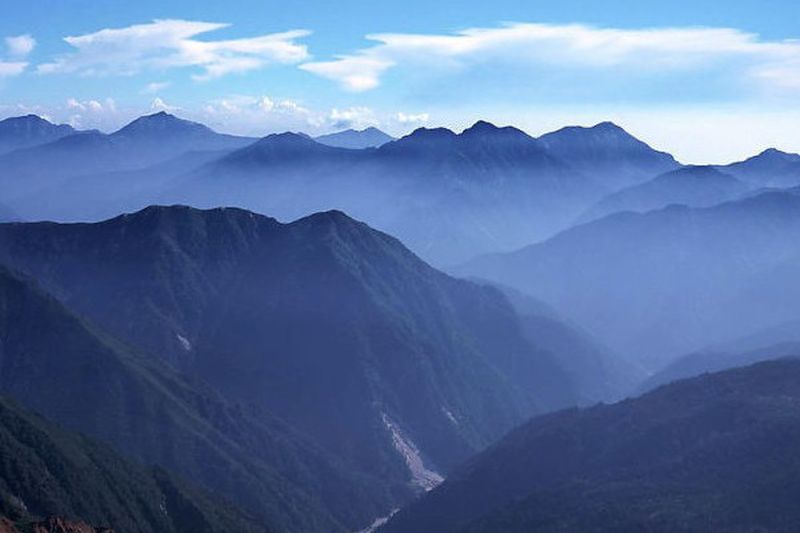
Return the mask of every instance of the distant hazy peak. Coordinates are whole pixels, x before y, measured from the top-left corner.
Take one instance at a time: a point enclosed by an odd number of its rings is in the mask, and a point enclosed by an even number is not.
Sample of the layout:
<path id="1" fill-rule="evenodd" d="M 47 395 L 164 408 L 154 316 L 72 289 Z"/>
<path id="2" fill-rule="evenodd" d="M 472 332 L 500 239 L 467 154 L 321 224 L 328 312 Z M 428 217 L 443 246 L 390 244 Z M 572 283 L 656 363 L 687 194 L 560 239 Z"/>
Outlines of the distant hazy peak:
<path id="1" fill-rule="evenodd" d="M 23 123 L 44 125 L 55 126 L 52 122 L 38 115 L 34 114 L 28 114 L 26 115 L 10 117 L 0 120 L 0 125 L 17 124 Z M 68 127 L 70 126 L 62 125 Z"/>
<path id="2" fill-rule="evenodd" d="M 145 135 L 149 134 L 166 133 L 191 132 L 204 132 L 213 133 L 213 130 L 202 124 L 195 122 L 179 118 L 164 111 L 139 117 L 111 135 L 118 136 Z"/>
<path id="3" fill-rule="evenodd" d="M 499 130 L 500 128 L 494 124 L 490 122 L 483 120 L 478 120 L 471 126 L 463 130 L 462 134 L 471 133 L 478 133 L 491 132 Z"/>
<path id="4" fill-rule="evenodd" d="M 373 126 L 371 126 L 360 130 L 351 128 L 336 132 L 316 137 L 315 141 L 329 146 L 355 149 L 376 148 L 396 139 Z"/>
<path id="5" fill-rule="evenodd" d="M 28 114 L 23 116 L 11 117 L 0 120 L 0 152 L 46 143 L 72 134 L 76 132 L 71 126 L 64 124 L 54 124 L 44 118 L 34 114 Z"/>
<path id="6" fill-rule="evenodd" d="M 450 138 L 455 137 L 458 135 L 448 128 L 442 127 L 431 128 L 425 127 L 421 127 L 414 130 L 410 134 L 403 137 L 399 140 L 421 138 Z"/>
<path id="7" fill-rule="evenodd" d="M 666 179 L 674 177 L 710 178 L 726 178 L 726 179 L 739 181 L 733 176 L 720 170 L 716 167 L 712 165 L 689 165 L 662 174 L 653 179 Z"/>
<path id="8" fill-rule="evenodd" d="M 315 139 L 304 133 L 288 132 L 272 133 L 261 138 L 258 142 L 261 143 L 294 143 L 308 145 L 319 145 L 320 143 Z"/>
<path id="9" fill-rule="evenodd" d="M 757 160 L 767 162 L 777 162 L 781 163 L 786 162 L 800 162 L 800 154 L 785 152 L 775 148 L 768 148 L 760 153 L 745 160 L 745 162 L 753 161 Z"/>
<path id="10" fill-rule="evenodd" d="M 544 141 L 566 138 L 588 138 L 600 136 L 609 137 L 614 137 L 619 139 L 633 141 L 638 143 L 645 144 L 618 125 L 609 121 L 605 121 L 592 126 L 567 126 L 541 136 L 540 139 Z"/>
<path id="11" fill-rule="evenodd" d="M 532 140 L 534 139 L 523 131 L 513 126 L 508 126 L 500 127 L 487 121 L 479 120 L 470 127 L 464 130 L 459 136 L 465 138 L 498 135 L 508 136 L 511 135 Z"/>

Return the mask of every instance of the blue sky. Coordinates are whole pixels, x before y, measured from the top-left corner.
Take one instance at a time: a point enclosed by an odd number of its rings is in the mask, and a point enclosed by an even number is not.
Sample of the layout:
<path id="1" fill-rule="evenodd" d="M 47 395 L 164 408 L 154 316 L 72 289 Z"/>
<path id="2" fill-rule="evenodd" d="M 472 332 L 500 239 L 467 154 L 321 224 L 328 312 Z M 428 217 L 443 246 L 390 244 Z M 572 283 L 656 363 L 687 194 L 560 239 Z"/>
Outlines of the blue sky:
<path id="1" fill-rule="evenodd" d="M 284 2 L 245 0 L 218 2 L 163 1 L 41 0 L 5 4 L 0 26 L 0 116 L 34 112 L 84 128 L 114 129 L 137 115 L 160 109 L 205 122 L 222 131 L 257 135 L 289 129 L 320 133 L 346 127 L 378 126 L 398 135 L 422 125 L 442 125 L 459 129 L 480 118 L 517 125 L 535 135 L 563 125 L 614 120 L 648 142 L 689 162 L 724 161 L 744 157 L 769 146 L 800 152 L 800 8 L 795 1 L 537 1 L 312 1 Z"/>

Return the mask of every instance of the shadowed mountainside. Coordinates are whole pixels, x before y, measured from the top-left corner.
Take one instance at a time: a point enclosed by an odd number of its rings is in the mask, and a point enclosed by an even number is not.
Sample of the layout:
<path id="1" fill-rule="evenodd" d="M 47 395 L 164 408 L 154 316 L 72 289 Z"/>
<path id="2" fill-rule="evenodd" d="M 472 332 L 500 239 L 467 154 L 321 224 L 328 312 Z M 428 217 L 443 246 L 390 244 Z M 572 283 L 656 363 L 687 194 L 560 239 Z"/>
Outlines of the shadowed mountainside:
<path id="1" fill-rule="evenodd" d="M 320 213 L 288 224 L 238 209 L 199 210 L 183 207 L 153 207 L 96 224 L 0 224 L 0 260 L 36 278 L 65 304 L 155 357 L 207 382 L 232 399 L 258 405 L 291 423 L 327 450 L 396 485 L 425 483 L 415 465 L 422 463 L 428 471 L 446 472 L 451 466 L 487 445 L 530 414 L 571 405 L 585 398 L 595 399 L 604 386 L 573 380 L 569 370 L 573 355 L 563 348 L 575 339 L 567 329 L 560 338 L 568 344 L 538 342 L 546 334 L 527 325 L 499 290 L 446 276 L 425 264 L 394 239 L 338 212 Z M 604 353 L 586 348 L 581 357 L 605 357 Z M 597 380 L 616 379 L 610 373 L 597 375 Z"/>
<path id="2" fill-rule="evenodd" d="M 671 384 L 636 399 L 584 409 L 567 410 L 533 419 L 455 471 L 442 485 L 395 515 L 380 533 L 522 532 L 583 531 L 587 532 L 630 531 L 674 532 L 679 531 L 793 531 L 800 520 L 800 509 L 794 504 L 800 489 L 800 464 L 795 451 L 800 443 L 800 360 L 787 358 Z"/>
<path id="3" fill-rule="evenodd" d="M 285 423 L 264 412 L 231 403 L 200 382 L 190 382 L 164 366 L 140 357 L 127 347 L 76 316 L 29 281 L 0 268 L 0 390 L 23 405 L 68 428 L 79 431 L 114 446 L 119 451 L 145 465 L 157 464 L 227 497 L 277 529 L 314 532 L 353 531 L 410 494 L 406 490 L 361 473 L 313 445 Z"/>
<path id="4" fill-rule="evenodd" d="M 0 514 L 16 524 L 20 531 L 65 530 L 71 527 L 95 532 L 85 524 L 110 527 L 116 531 L 133 533 L 226 532 L 233 531 L 266 533 L 268 529 L 247 515 L 183 483 L 159 468 L 147 468 L 131 463 L 117 455 L 109 448 L 62 429 L 6 399 L 0 397 L 0 485 Z M 41 520 L 56 515 L 62 520 Z"/>

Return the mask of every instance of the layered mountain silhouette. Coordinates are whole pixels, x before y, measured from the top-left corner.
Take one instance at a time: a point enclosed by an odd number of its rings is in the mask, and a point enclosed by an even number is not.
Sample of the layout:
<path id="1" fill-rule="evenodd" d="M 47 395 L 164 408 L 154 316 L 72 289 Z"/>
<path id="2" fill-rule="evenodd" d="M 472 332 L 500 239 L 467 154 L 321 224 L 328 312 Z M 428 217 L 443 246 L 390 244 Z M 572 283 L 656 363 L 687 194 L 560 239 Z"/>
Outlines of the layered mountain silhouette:
<path id="1" fill-rule="evenodd" d="M 754 187 L 771 187 L 786 188 L 800 185 L 800 154 L 788 153 L 772 148 L 766 150 L 759 154 L 743 161 L 719 167 L 723 171 L 736 177 Z"/>
<path id="2" fill-rule="evenodd" d="M 56 125 L 36 115 L 31 114 L 27 115 L 0 120 L 0 155 L 14 150 L 52 142 L 66 136 L 77 133 L 71 126 L 64 124 Z"/>
<path id="3" fill-rule="evenodd" d="M 551 306 L 526 294 L 508 287 L 495 285 L 506 296 L 517 312 L 522 322 L 525 334 L 531 342 L 551 353 L 559 366 L 564 370 L 579 395 L 577 401 L 579 405 L 587 405 L 621 398 L 641 382 L 647 374 L 639 365 L 632 364 L 616 355 L 577 325 L 566 320 Z"/>
<path id="4" fill-rule="evenodd" d="M 512 127 L 499 128 L 483 121 L 459 134 L 445 129 L 419 129 L 405 137 L 372 150 L 352 150 L 325 146 L 297 134 L 275 134 L 206 166 L 163 197 L 168 201 L 209 207 L 220 202 L 274 214 L 282 219 L 292 219 L 308 213 L 336 207 L 395 235 L 428 260 L 443 264 L 466 258 L 479 251 L 512 248 L 553 232 L 602 195 L 604 188 L 548 153 L 535 139 Z"/>
<path id="5" fill-rule="evenodd" d="M 181 155 L 189 151 L 211 151 L 236 149 L 251 143 L 254 139 L 220 134 L 200 124 L 181 119 L 164 112 L 138 118 L 114 133 L 106 134 L 95 131 L 74 133 L 62 136 L 51 142 L 13 151 L 0 157 L 1 174 L 0 181 L 8 198 L 23 199 L 37 195 L 71 177 L 126 170 L 140 169 Z M 94 196 L 91 201 L 99 201 Z"/>
<path id="6" fill-rule="evenodd" d="M 326 145 L 344 148 L 357 149 L 376 148 L 391 141 L 395 140 L 393 137 L 374 127 L 369 127 L 361 130 L 349 129 L 316 137 L 315 140 L 320 143 Z"/>
<path id="7" fill-rule="evenodd" d="M 641 183 L 663 173 L 676 169 L 680 166 L 671 155 L 653 149 L 612 122 L 603 122 L 591 127 L 570 126 L 539 137 L 540 141 L 553 155 L 562 159 L 584 174 L 594 177 L 604 183 L 611 191 Z"/>
<path id="8" fill-rule="evenodd" d="M 72 526 L 75 530 L 90 531 L 104 527 L 117 531 L 151 533 L 203 531 L 223 533 L 233 531 L 265 533 L 268 529 L 243 512 L 186 484 L 159 468 L 146 468 L 129 462 L 107 447 L 60 428 L 6 398 L 0 397 L 0 481 L 0 512 L 7 520 L 0 528 L 15 531 L 65 531 Z"/>
<path id="9" fill-rule="evenodd" d="M 63 305 L 29 281 L 4 269 L 0 270 L 0 337 L 3 341 L 0 362 L 0 390 L 23 405 L 72 430 L 76 430 L 108 444 L 143 465 L 157 465 L 186 478 L 242 506 L 260 522 L 278 530 L 331 532 L 356 530 L 408 496 L 404 488 L 365 474 L 325 451 L 270 414 L 230 402 L 198 380 L 188 380 L 157 362 L 148 360 L 66 309 Z"/>
<path id="10" fill-rule="evenodd" d="M 685 205 L 692 207 L 708 207 L 738 198 L 750 190 L 749 186 L 731 175 L 722 172 L 711 166 L 687 166 L 658 176 L 641 184 L 625 188 L 609 195 L 590 208 L 579 219 L 579 223 L 599 218 L 614 213 L 625 211 L 643 212 L 663 208 L 673 204 Z"/>
<path id="11" fill-rule="evenodd" d="M 442 128 L 418 130 L 396 141 L 373 129 L 342 132 L 314 140 L 302 134 L 271 134 L 250 147 L 254 140 L 217 134 L 206 127 L 162 113 L 140 118 L 110 136 L 92 131 L 0 156 L 0 179 L 15 210 L 26 220 L 47 218 L 64 221 L 94 220 L 154 203 L 183 203 L 203 207 L 235 205 L 290 220 L 318 211 L 340 209 L 398 237 L 423 257 L 440 265 L 456 264 L 480 253 L 510 250 L 549 236 L 566 227 L 587 208 L 615 189 L 645 180 L 679 166 L 669 155 L 653 150 L 610 122 L 590 128 L 568 128 L 536 139 L 512 127 L 497 127 L 483 120 L 459 134 Z"/>
<path id="12" fill-rule="evenodd" d="M 617 352 L 658 367 L 674 357 L 717 343 L 745 335 L 800 316 L 795 279 L 800 257 L 800 197 L 795 190 L 767 192 L 708 208 L 671 207 L 642 214 L 619 213 L 563 232 L 550 240 L 510 253 L 479 258 L 459 271 L 511 285 L 542 299 L 584 327 Z"/>
<path id="13" fill-rule="evenodd" d="M 183 207 L 154 207 L 96 224 L 0 224 L 0 260 L 32 276 L 68 306 L 157 359 L 206 381 L 230 399 L 259 406 L 285 420 L 332 454 L 352 463 L 355 470 L 378 476 L 402 498 L 414 486 L 428 488 L 429 481 L 488 444 L 529 415 L 605 396 L 608 384 L 594 385 L 573 378 L 570 347 L 582 346 L 581 358 L 607 357 L 567 328 L 540 344 L 548 326 L 534 330 L 498 290 L 445 276 L 417 258 L 396 240 L 336 211 L 317 214 L 288 224 L 238 209 L 199 210 Z M 597 373 L 597 380 L 617 379 L 611 370 Z"/>
<path id="14" fill-rule="evenodd" d="M 728 369 L 752 364 L 779 357 L 800 357 L 800 342 L 785 342 L 779 344 L 753 349 L 727 347 L 722 347 L 711 348 L 692 353 L 679 358 L 644 381 L 637 389 L 643 393 L 665 384 L 711 372 L 717 372 Z"/>
<path id="15" fill-rule="evenodd" d="M 82 132 L 29 115 L 0 123 L 0 531 L 93 530 L 110 526 L 121 531 L 289 531 L 301 533 L 404 531 L 792 530 L 799 486 L 793 453 L 800 438 L 800 363 L 790 359 L 712 375 L 721 370 L 783 356 L 798 356 L 800 304 L 800 156 L 773 149 L 731 165 L 684 166 L 609 122 L 562 129 L 535 139 L 517 128 L 480 121 L 462 131 L 422 127 L 397 140 L 372 127 L 318 137 L 286 132 L 255 139 L 225 135 L 163 112 L 139 118 L 114 133 Z M 658 387 L 641 397 L 611 405 L 599 404 Z"/>
<path id="16" fill-rule="evenodd" d="M 467 532 L 612 531 L 791 531 L 800 520 L 800 511 L 794 502 L 800 490 L 796 450 L 800 440 L 800 361 L 788 358 L 674 383 L 636 399 L 584 409 L 574 409 L 538 417 L 510 433 L 503 440 L 456 470 L 443 484 L 397 514 L 379 531 L 425 533 Z"/>

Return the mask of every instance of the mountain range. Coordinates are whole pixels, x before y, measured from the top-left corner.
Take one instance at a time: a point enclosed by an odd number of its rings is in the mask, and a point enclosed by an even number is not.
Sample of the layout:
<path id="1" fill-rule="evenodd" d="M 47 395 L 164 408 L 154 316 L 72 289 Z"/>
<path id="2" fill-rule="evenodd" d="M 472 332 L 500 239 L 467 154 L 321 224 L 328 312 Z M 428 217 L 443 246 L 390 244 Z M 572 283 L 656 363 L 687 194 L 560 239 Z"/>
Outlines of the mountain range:
<path id="1" fill-rule="evenodd" d="M 315 138 L 303 133 L 274 133 L 259 139 L 226 135 L 162 112 L 137 119 L 115 132 L 79 131 L 30 115 L 0 122 L 0 531 L 281 531 L 304 533 L 399 531 L 791 531 L 797 523 L 794 449 L 800 436 L 798 361 L 789 358 L 732 371 L 727 369 L 770 359 L 799 356 L 800 156 L 772 149 L 730 165 L 685 166 L 610 122 L 562 129 L 536 138 L 516 128 L 479 121 L 467 129 L 420 128 L 396 140 L 374 128 L 347 130 Z"/>
<path id="2" fill-rule="evenodd" d="M 512 286 L 540 298 L 583 327 L 616 352 L 656 369 L 674 357 L 779 324 L 800 316 L 795 282 L 800 251 L 800 197 L 796 190 L 764 192 L 708 208 L 673 206 L 645 213 L 618 213 L 565 231 L 548 240 L 511 253 L 486 256 L 466 264 L 456 271 Z"/>
<path id="3" fill-rule="evenodd" d="M 282 219 L 292 219 L 307 213 L 334 208 L 343 210 L 401 239 L 424 258 L 439 265 L 472 256 L 476 251 L 512 247 L 535 239 L 554 230 L 602 194 L 603 187 L 547 153 L 536 140 L 513 128 L 498 128 L 487 123 L 479 123 L 459 134 L 443 129 L 420 129 L 407 136 L 373 150 L 352 150 L 328 147 L 294 134 L 276 134 L 199 169 L 170 192 L 164 200 L 208 207 L 219 202 L 272 213 Z"/>
<path id="4" fill-rule="evenodd" d="M 759 154 L 740 162 L 718 167 L 722 171 L 730 174 L 745 182 L 759 188 L 766 187 L 776 187 L 780 188 L 800 186 L 800 154 L 788 153 L 772 148 L 766 150 Z"/>
<path id="5" fill-rule="evenodd" d="M 316 461 L 329 471 L 315 467 L 310 479 L 300 479 L 300 490 L 337 476 L 355 492 L 370 487 L 374 494 L 344 518 L 322 483 L 322 508 L 339 523 L 352 524 L 371 509 L 401 503 L 531 414 L 620 395 L 627 378 L 613 356 L 567 326 L 557 330 L 557 317 L 518 313 L 498 289 L 448 277 L 419 260 L 396 240 L 336 211 L 316 214 L 289 224 L 234 208 L 204 211 L 179 206 L 155 207 L 95 224 L 26 223 L 0 225 L 0 261 L 34 278 L 65 305 L 137 349 L 155 365 L 167 365 L 209 386 L 230 401 L 242 403 L 290 422 L 298 437 L 283 436 L 300 461 Z M 198 464 L 178 462 L 168 450 L 132 449 L 127 450 L 217 488 L 223 479 L 204 479 Z M 271 416 L 253 414 L 251 432 L 264 431 L 259 441 L 281 433 Z M 46 380 L 29 370 L 21 378 L 6 374 L 20 395 L 28 394 L 28 379 Z M 354 476 L 336 470 L 334 460 L 316 456 L 300 436 L 337 458 Z M 120 445 L 123 437 L 99 426 L 74 425 Z M 237 461 L 264 460 L 250 448 L 235 452 Z M 45 410 L 44 398 L 30 398 L 31 405 L 62 422 L 61 416 Z M 280 457 L 267 464 L 284 476 Z M 262 473 L 258 482 L 271 487 L 275 483 Z M 579 353 L 590 372 L 572 361 Z M 93 382 L 90 377 L 76 375 L 74 383 Z M 309 511 L 307 520 L 327 524 Z M 55 380 L 68 374 L 66 369 L 48 377 Z M 43 362 L 42 371 L 59 370 Z M 102 387 L 93 386 L 92 394 L 102 394 Z M 31 316 L 24 323 L 42 323 Z"/>
<path id="6" fill-rule="evenodd" d="M 751 190 L 749 186 L 731 175 L 722 172 L 711 166 L 688 166 L 662 174 L 643 183 L 624 188 L 605 197 L 580 216 L 577 222 L 584 222 L 600 218 L 615 213 L 625 211 L 644 212 L 663 208 L 674 204 L 692 207 L 708 207 L 739 198 Z"/>
<path id="7" fill-rule="evenodd" d="M 384 533 L 525 532 L 579 531 L 586 532 L 631 531 L 669 532 L 674 531 L 792 531 L 800 520 L 795 500 L 800 490 L 796 452 L 800 437 L 800 360 L 784 359 L 673 383 L 635 399 L 583 409 L 572 409 L 538 417 L 510 433 L 503 440 L 461 466 L 443 484 L 399 512 L 379 532 Z"/>
<path id="8" fill-rule="evenodd" d="M 612 122 L 603 122 L 591 127 L 570 126 L 539 137 L 540 142 L 554 155 L 567 162 L 586 175 L 595 176 L 602 181 L 608 189 L 615 190 L 641 183 L 655 176 L 678 168 L 680 164 L 669 154 L 655 150 L 640 140 L 634 137 Z"/>
<path id="9" fill-rule="evenodd" d="M 76 133 L 76 129 L 64 124 L 56 125 L 36 115 L 31 114 L 23 116 L 6 118 L 0 121 L 0 155 L 15 150 L 48 143 Z"/>
<path id="10" fill-rule="evenodd" d="M 87 175 L 145 168 L 179 156 L 187 152 L 230 150 L 250 144 L 255 139 L 219 134 L 203 125 L 178 118 L 163 112 L 138 118 L 116 132 L 105 134 L 97 131 L 73 132 L 55 137 L 53 141 L 12 151 L 0 156 L 0 165 L 3 169 L 0 175 L 0 185 L 4 190 L 6 199 L 35 201 L 36 197 L 70 178 Z M 39 117 L 29 116 L 21 119 L 28 123 L 33 122 L 39 125 Z M 0 123 L 0 137 L 6 132 Z M 97 201 L 96 195 L 91 195 L 91 201 Z"/>
<path id="11" fill-rule="evenodd" d="M 162 113 L 141 118 L 109 136 L 96 132 L 72 134 L 53 142 L 0 156 L 0 182 L 13 202 L 10 207 L 26 219 L 95 220 L 155 203 L 183 203 L 204 207 L 233 205 L 271 214 L 287 221 L 318 211 L 340 209 L 396 236 L 425 258 L 441 266 L 463 261 L 479 253 L 512 249 L 546 237 L 569 225 L 581 212 L 617 187 L 615 176 L 627 175 L 626 181 L 644 180 L 678 165 L 671 158 L 651 149 L 616 126 L 607 123 L 573 132 L 562 132 L 536 139 L 513 127 L 497 127 L 482 120 L 460 134 L 444 129 L 419 129 L 399 140 L 384 139 L 379 148 L 339 148 L 375 144 L 376 131 L 344 132 L 317 141 L 301 134 L 273 134 L 260 140 L 219 135 L 200 125 Z M 568 158 L 563 155 L 565 149 L 575 151 Z"/>

